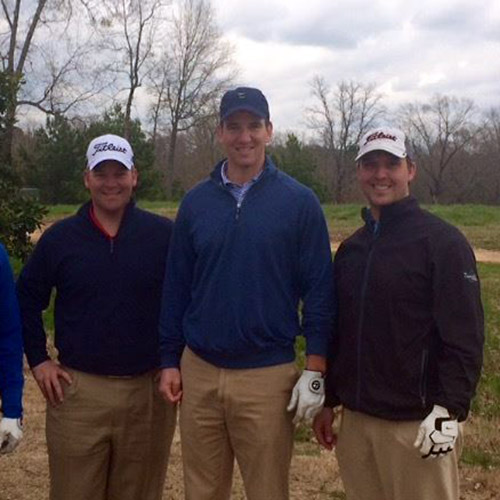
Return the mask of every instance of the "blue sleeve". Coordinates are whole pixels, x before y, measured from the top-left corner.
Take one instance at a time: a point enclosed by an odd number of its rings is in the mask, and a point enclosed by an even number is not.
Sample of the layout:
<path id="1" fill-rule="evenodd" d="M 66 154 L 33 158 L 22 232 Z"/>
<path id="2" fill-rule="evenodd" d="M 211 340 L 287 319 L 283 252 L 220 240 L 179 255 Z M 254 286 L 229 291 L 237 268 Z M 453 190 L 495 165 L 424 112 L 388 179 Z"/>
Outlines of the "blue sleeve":
<path id="1" fill-rule="evenodd" d="M 322 209 L 316 196 L 311 192 L 303 206 L 302 211 L 300 246 L 300 280 L 302 304 L 302 330 L 307 342 L 306 354 L 327 355 L 332 333 L 335 304 L 333 294 L 333 271 L 331 251 L 328 231 L 326 221 Z"/>
<path id="2" fill-rule="evenodd" d="M 50 358 L 47 351 L 47 339 L 43 323 L 42 312 L 49 307 L 51 292 L 54 284 L 49 259 L 46 255 L 51 253 L 48 248 L 47 235 L 43 234 L 17 280 L 17 289 L 20 308 L 24 343 L 26 356 L 30 367 L 34 367 Z"/>
<path id="3" fill-rule="evenodd" d="M 23 365 L 23 352 L 21 326 L 18 303 L 16 298 L 13 273 L 4 247 L 0 244 L 0 391 L 3 415 L 9 418 L 18 418 L 22 416 Z"/>
<path id="4" fill-rule="evenodd" d="M 192 279 L 195 262 L 195 255 L 191 239 L 187 205 L 182 203 L 175 222 L 172 239 L 170 244 L 163 289 L 162 304 L 160 319 L 160 344 L 161 368 L 178 367 L 185 344 L 185 339 L 183 331 L 183 321 L 185 313 L 190 303 Z"/>

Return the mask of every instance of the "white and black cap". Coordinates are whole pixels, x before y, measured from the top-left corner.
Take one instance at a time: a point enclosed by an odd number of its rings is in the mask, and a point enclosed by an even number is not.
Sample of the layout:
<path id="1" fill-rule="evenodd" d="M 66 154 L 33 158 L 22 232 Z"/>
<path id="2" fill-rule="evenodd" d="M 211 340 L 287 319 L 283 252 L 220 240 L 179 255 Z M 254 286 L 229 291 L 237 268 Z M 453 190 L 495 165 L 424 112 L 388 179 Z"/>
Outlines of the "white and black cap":
<path id="1" fill-rule="evenodd" d="M 406 138 L 404 132 L 396 128 L 380 127 L 369 130 L 360 140 L 358 154 L 356 157 L 356 162 L 366 154 L 372 151 L 380 150 L 385 151 L 398 157 L 399 158 L 403 158 L 407 157 L 406 142 L 405 144 Z"/>
<path id="2" fill-rule="evenodd" d="M 109 160 L 113 160 L 117 161 L 130 170 L 132 170 L 134 166 L 134 157 L 132 148 L 129 142 L 125 139 L 119 136 L 112 134 L 107 134 L 94 138 L 90 143 L 87 150 L 87 167 L 90 171 L 103 161 Z"/>

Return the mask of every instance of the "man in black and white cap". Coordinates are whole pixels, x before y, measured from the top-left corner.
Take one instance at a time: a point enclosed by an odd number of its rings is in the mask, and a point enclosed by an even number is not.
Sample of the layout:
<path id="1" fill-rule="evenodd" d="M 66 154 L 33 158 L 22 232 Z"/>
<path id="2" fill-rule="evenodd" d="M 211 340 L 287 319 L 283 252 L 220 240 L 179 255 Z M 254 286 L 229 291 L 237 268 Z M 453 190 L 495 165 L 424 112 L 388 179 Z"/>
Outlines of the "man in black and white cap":
<path id="1" fill-rule="evenodd" d="M 334 263 L 338 310 L 334 340 L 327 372 L 325 409 L 315 418 L 314 428 L 318 441 L 329 450 L 335 445 L 341 473 L 348 499 L 365 500 L 459 500 L 458 462 L 461 446 L 461 422 L 466 419 L 481 369 L 483 338 L 483 314 L 475 259 L 471 248 L 462 234 L 454 227 L 420 208 L 416 200 L 410 196 L 409 187 L 416 174 L 416 164 L 408 157 L 404 133 L 397 129 L 382 127 L 368 132 L 361 140 L 357 157 L 357 179 L 370 207 L 363 210 L 364 226 L 342 243 L 336 254 Z M 336 433 L 332 432 L 333 408 L 338 405 L 344 406 L 338 418 Z"/>
<path id="2" fill-rule="evenodd" d="M 164 268 L 172 227 L 172 221 L 136 208 L 132 197 L 138 176 L 130 143 L 121 137 L 109 134 L 93 139 L 88 148 L 84 181 L 91 198 L 75 215 L 58 222 L 44 232 L 19 278 L 18 287 L 26 354 L 35 379 L 47 401 L 46 433 L 49 457 L 51 500 L 161 500 L 170 445 L 175 425 L 175 407 L 162 399 L 157 391 L 155 379 L 159 365 L 158 321 Z M 58 351 L 57 362 L 47 351 L 41 312 L 49 306 L 52 289 L 55 289 L 55 345 Z"/>

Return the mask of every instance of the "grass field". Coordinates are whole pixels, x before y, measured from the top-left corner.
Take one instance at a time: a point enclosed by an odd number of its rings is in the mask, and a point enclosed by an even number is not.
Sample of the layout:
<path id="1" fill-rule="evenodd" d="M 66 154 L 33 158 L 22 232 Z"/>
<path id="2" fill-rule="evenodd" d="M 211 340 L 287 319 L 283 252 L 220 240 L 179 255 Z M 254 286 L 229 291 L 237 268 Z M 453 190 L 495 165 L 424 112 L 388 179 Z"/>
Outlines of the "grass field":
<path id="1" fill-rule="evenodd" d="M 482 297 L 485 314 L 485 331 L 486 339 L 484 353 L 484 365 L 476 396 L 472 405 L 472 419 L 471 426 L 474 432 L 468 432 L 462 460 L 465 464 L 480 465 L 485 468 L 500 467 L 500 434 L 498 430 L 500 426 L 500 358 L 500 265 L 486 264 L 479 264 L 479 271 L 482 288 Z"/>
<path id="2" fill-rule="evenodd" d="M 500 250 L 500 206 L 470 205 L 432 205 L 425 208 L 458 227 L 466 236 L 474 247 L 492 250 Z M 362 206 L 358 204 L 349 204 L 341 205 L 325 204 L 323 208 L 326 216 L 332 241 L 342 241 L 361 225 L 360 211 Z M 139 206 L 174 219 L 178 207 L 178 203 L 159 201 L 139 201 Z M 72 215 L 79 207 L 75 205 L 56 205 L 50 207 L 46 219 L 48 223 L 65 216 Z"/>

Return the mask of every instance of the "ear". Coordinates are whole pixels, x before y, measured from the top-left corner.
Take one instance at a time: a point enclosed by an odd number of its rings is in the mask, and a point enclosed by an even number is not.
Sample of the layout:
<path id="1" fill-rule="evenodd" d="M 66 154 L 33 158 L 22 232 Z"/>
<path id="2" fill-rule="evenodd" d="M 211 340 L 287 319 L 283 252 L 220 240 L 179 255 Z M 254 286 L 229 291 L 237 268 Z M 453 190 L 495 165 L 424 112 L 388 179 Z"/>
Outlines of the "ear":
<path id="1" fill-rule="evenodd" d="M 356 163 L 356 179 L 359 181 L 361 173 L 361 163 L 362 162 L 358 161 Z"/>
<path id="2" fill-rule="evenodd" d="M 411 182 L 415 179 L 417 172 L 417 166 L 414 162 L 407 159 L 407 165 L 409 173 L 409 182 Z"/>
<path id="3" fill-rule="evenodd" d="M 266 141 L 266 145 L 270 143 L 272 139 L 273 133 L 273 126 L 272 122 L 269 121 L 266 125 L 266 129 L 268 137 Z"/>
<path id="4" fill-rule="evenodd" d="M 137 169 L 136 170 L 135 166 L 131 172 L 132 176 L 133 188 L 134 188 L 137 186 L 138 178 L 139 175 Z"/>
<path id="5" fill-rule="evenodd" d="M 218 142 L 220 143 L 222 142 L 223 124 L 222 122 L 218 124 L 216 128 L 216 137 Z"/>
<path id="6" fill-rule="evenodd" d="M 83 176 L 84 178 L 84 184 L 87 189 L 89 189 L 89 184 L 88 186 L 89 181 L 88 180 L 90 173 L 90 172 L 87 168 L 84 172 Z"/>

